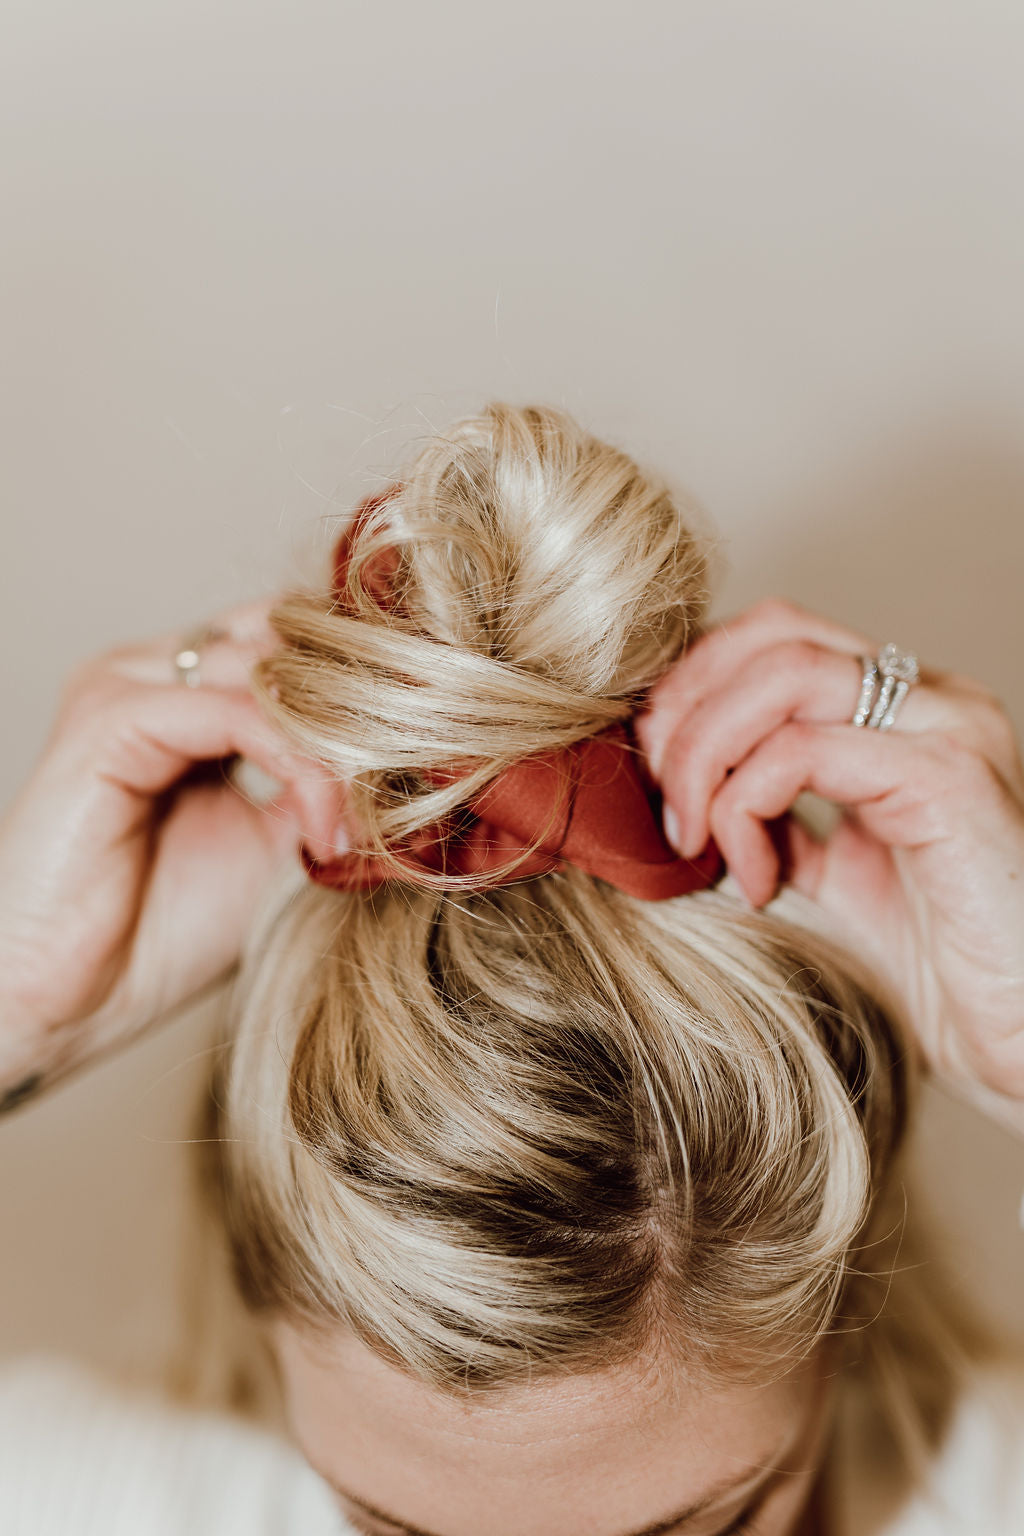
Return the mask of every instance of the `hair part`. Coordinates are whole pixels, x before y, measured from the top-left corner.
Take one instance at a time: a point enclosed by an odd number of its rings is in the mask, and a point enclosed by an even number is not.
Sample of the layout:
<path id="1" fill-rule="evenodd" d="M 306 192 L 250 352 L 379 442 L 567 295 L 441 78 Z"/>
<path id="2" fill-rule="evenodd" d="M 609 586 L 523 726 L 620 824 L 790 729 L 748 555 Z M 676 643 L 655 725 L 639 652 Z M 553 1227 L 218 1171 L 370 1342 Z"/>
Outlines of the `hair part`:
<path id="1" fill-rule="evenodd" d="M 572 871 L 457 899 L 425 892 L 297 893 L 262 955 L 236 1039 L 226 1105 L 229 1227 L 248 1304 L 348 1327 L 373 1348 L 437 1386 L 500 1383 L 539 1369 L 592 1370 L 662 1343 L 706 1370 L 762 1365 L 769 1352 L 808 1351 L 833 1322 L 877 1180 L 890 1166 L 904 1118 L 908 1068 L 901 1039 L 884 1010 L 849 979 L 823 941 L 752 913 L 718 891 L 647 905 Z"/>
<path id="2" fill-rule="evenodd" d="M 718 1375 L 763 1371 L 806 1354 L 827 1336 L 869 1340 L 879 1361 L 898 1334 L 915 1367 L 888 1373 L 886 1392 L 902 1441 L 922 1447 L 939 1426 L 952 1379 L 953 1337 L 938 1306 L 884 1331 L 903 1213 L 899 1157 L 914 1075 L 898 1013 L 855 959 L 815 930 L 811 905 L 790 889 L 756 912 L 732 895 L 729 882 L 665 902 L 639 902 L 573 868 L 492 890 L 416 889 L 397 880 L 375 892 L 337 892 L 302 879 L 284 889 L 253 937 L 238 983 L 230 1060 L 218 1089 L 216 1185 L 239 1286 L 252 1310 L 349 1330 L 402 1369 L 446 1391 L 509 1384 L 534 1374 L 599 1370 L 653 1348 Z M 514 759 L 572 743 L 628 715 L 677 654 L 701 632 L 707 601 L 707 544 L 662 483 L 553 408 L 494 404 L 425 444 L 388 497 L 354 526 L 345 593 L 315 589 L 287 594 L 270 615 L 282 644 L 253 674 L 265 711 L 294 744 L 335 771 L 366 849 L 376 852 L 459 806 Z M 359 576 L 384 549 L 397 549 L 394 606 L 377 603 Z M 439 789 L 434 771 L 456 764 L 461 778 Z"/>

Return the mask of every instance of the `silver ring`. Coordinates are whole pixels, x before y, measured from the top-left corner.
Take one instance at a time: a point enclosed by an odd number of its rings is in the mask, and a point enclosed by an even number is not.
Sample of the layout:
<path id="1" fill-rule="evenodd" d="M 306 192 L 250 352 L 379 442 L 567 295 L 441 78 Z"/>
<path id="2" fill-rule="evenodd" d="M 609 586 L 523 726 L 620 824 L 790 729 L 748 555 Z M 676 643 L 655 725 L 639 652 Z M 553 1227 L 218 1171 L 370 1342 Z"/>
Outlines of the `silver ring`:
<path id="1" fill-rule="evenodd" d="M 205 624 L 187 635 L 181 648 L 173 655 L 173 664 L 175 669 L 176 681 L 190 687 L 200 687 L 199 661 L 202 648 L 212 640 L 224 637 L 228 632 L 215 624 Z"/>
<path id="2" fill-rule="evenodd" d="M 863 654 L 859 659 L 862 667 L 861 690 L 852 720 L 852 724 L 858 727 L 864 726 L 868 719 L 880 670 L 875 660 Z"/>
<path id="3" fill-rule="evenodd" d="M 867 657 L 861 657 L 862 671 L 861 693 L 852 719 L 854 725 L 884 731 L 890 729 L 902 702 L 910 688 L 919 678 L 919 667 L 916 655 L 904 651 L 893 642 L 888 642 L 879 654 L 876 663 Z M 873 698 L 875 684 L 880 676 L 882 681 L 877 696 Z"/>

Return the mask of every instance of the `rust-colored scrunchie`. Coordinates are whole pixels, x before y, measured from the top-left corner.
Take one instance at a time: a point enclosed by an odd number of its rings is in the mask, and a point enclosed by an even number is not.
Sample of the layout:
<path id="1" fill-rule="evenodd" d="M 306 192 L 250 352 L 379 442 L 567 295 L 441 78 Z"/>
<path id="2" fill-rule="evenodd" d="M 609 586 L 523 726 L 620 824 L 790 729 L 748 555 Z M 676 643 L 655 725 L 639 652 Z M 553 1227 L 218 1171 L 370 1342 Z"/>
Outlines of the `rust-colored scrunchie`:
<path id="1" fill-rule="evenodd" d="M 631 722 L 626 720 L 559 750 L 522 758 L 496 775 L 474 798 L 445 819 L 420 829 L 391 848 L 393 861 L 353 851 L 328 861 L 314 859 L 304 846 L 300 854 L 309 877 L 320 884 L 347 889 L 373 888 L 389 881 L 422 882 L 422 876 L 469 879 L 475 888 L 541 875 L 569 863 L 635 897 L 652 901 L 669 898 L 712 885 L 725 873 L 721 855 L 713 840 L 694 859 L 683 859 L 670 847 L 662 831 L 660 793 L 647 771 L 633 735 Z M 349 529 L 340 537 L 334 554 L 333 587 L 337 599 L 344 601 L 352 539 L 359 526 L 400 488 L 396 485 L 362 502 Z M 368 562 L 362 573 L 364 589 L 386 607 L 397 560 L 386 553 Z M 459 777 L 455 770 L 437 775 L 438 783 Z"/>

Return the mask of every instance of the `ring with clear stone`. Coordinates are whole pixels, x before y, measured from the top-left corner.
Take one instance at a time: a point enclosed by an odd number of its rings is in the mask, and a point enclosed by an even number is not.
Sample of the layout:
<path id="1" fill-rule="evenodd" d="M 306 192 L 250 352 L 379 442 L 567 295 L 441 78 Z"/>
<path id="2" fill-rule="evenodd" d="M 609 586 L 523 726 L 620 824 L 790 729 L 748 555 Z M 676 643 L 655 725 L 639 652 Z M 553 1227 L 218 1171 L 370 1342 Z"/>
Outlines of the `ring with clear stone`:
<path id="1" fill-rule="evenodd" d="M 852 720 L 853 725 L 886 731 L 891 728 L 901 704 L 910 688 L 919 678 L 918 659 L 913 653 L 905 652 L 893 642 L 887 642 L 876 659 L 861 656 L 862 679 L 860 696 Z M 873 692 L 880 676 L 881 684 L 876 698 Z"/>
<path id="2" fill-rule="evenodd" d="M 879 673 L 878 665 L 873 658 L 865 655 L 859 658 L 862 668 L 861 690 L 852 719 L 852 724 L 859 727 L 866 725 L 870 712 Z"/>

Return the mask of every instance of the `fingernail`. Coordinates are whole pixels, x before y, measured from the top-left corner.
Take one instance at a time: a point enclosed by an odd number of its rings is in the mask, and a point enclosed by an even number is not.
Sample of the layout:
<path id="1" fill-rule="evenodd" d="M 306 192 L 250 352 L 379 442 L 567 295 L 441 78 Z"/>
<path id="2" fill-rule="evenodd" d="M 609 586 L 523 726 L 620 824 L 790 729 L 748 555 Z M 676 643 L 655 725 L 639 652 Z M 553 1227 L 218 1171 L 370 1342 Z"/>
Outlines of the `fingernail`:
<path id="1" fill-rule="evenodd" d="M 232 783 L 248 799 L 255 804 L 260 805 L 268 803 L 281 795 L 284 785 L 283 781 L 268 772 L 259 765 L 243 756 L 238 756 L 231 768 L 229 774 Z"/>
<path id="2" fill-rule="evenodd" d="M 678 817 L 674 809 L 670 806 L 665 806 L 663 813 L 663 822 L 666 839 L 677 852 L 681 852 L 681 837 Z"/>

